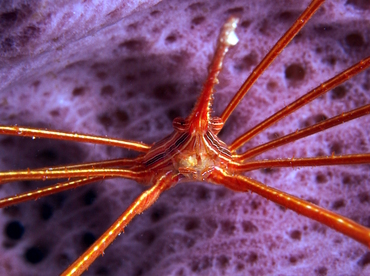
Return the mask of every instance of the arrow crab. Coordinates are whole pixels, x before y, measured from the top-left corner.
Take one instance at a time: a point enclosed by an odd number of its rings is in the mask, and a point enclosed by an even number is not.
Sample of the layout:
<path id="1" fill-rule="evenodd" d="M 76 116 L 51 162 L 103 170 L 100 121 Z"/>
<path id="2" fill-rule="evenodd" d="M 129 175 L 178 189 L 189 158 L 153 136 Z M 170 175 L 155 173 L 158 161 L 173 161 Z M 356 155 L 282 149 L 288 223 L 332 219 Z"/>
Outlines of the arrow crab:
<path id="1" fill-rule="evenodd" d="M 202 87 L 214 49 L 218 30 L 231 13 L 240 16 L 240 26 L 237 31 L 241 41 L 227 55 L 213 105 L 216 115 L 221 113 L 248 75 L 278 39 L 298 17 L 308 3 L 293 4 L 277 7 L 272 4 L 253 3 L 249 6 L 243 1 L 230 4 L 194 2 L 184 3 L 165 2 L 133 14 L 118 23 L 99 30 L 93 27 L 76 39 L 72 34 L 68 44 L 57 32 L 49 49 L 55 51 L 53 62 L 30 35 L 24 56 L 12 55 L 9 39 L 1 44 L 9 70 L 8 83 L 3 87 L 1 115 L 2 124 L 65 130 L 139 140 L 151 145 L 171 132 L 171 122 L 176 116 L 188 116 Z M 346 271 L 350 274 L 366 273 L 370 257 L 365 247 L 346 237 L 254 194 L 233 192 L 221 187 L 197 183 L 186 183 L 175 187 L 162 195 L 156 204 L 128 226 L 125 232 L 87 272 L 95 274 L 128 274 L 181 273 L 261 273 L 286 272 L 326 274 Z M 143 190 L 132 181 L 106 180 L 86 187 L 4 209 L 3 268 L 9 274 L 37 274 L 37 270 L 60 272 L 89 246 Z M 368 6 L 355 1 L 326 3 L 262 76 L 230 118 L 220 136 L 228 145 L 246 131 L 308 91 L 368 56 L 369 31 Z M 343 166 L 266 169 L 250 172 L 248 176 L 346 216 L 369 227 L 369 212 L 368 165 Z M 54 141 L 4 136 L 1 141 L 3 170 L 30 169 L 113 158 L 134 157 L 133 153 L 119 149 Z M 251 148 L 368 103 L 369 73 L 366 71 L 322 96 L 245 145 Z M 356 120 L 285 146 L 282 151 L 267 152 L 261 158 L 295 158 L 307 156 L 333 156 L 369 152 L 367 124 L 369 119 L 365 116 Z M 1 192 L 8 196 L 46 185 L 42 183 L 22 182 L 4 185 Z M 5 234 L 14 221 L 25 231 L 18 240 Z M 24 30 L 35 36 L 43 37 L 43 30 L 29 24 Z M 37 71 L 39 62 L 47 68 Z M 13 21 L 27 12 L 25 8 Z M 7 13 L 8 22 L 15 18 Z"/>

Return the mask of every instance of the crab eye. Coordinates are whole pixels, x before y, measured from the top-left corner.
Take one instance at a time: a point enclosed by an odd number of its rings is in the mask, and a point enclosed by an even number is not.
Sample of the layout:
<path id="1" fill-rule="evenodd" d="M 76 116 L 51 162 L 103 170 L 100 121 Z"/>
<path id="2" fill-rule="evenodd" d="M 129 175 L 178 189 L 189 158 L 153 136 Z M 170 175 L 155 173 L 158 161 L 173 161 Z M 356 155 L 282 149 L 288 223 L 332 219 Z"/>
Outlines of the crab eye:
<path id="1" fill-rule="evenodd" d="M 180 117 L 178 117 L 173 120 L 173 126 L 175 130 L 180 131 L 184 131 L 188 128 L 188 124 L 186 120 Z"/>

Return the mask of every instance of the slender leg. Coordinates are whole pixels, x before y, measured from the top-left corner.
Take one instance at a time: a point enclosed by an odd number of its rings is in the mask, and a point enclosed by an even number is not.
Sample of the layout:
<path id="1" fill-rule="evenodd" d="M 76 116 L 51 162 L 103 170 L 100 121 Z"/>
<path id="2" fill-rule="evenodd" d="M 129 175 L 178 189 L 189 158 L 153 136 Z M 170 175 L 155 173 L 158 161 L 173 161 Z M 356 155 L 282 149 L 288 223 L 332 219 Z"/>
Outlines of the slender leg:
<path id="1" fill-rule="evenodd" d="M 134 141 L 118 139 L 109 138 L 101 136 L 95 136 L 75 133 L 41 129 L 13 126 L 0 126 L 0 134 L 27 137 L 45 138 L 61 140 L 67 140 L 71 141 L 89 143 L 106 145 L 111 146 L 115 146 L 130 149 L 141 152 L 147 152 L 150 148 L 150 146 L 143 143 Z"/>
<path id="2" fill-rule="evenodd" d="M 345 217 L 320 207 L 316 205 L 286 193 L 263 184 L 255 180 L 242 176 L 230 176 L 220 170 L 215 170 L 210 176 L 210 180 L 215 183 L 224 185 L 224 186 L 236 191 L 249 191 L 254 192 L 276 203 L 307 217 L 315 220 L 339 232 L 352 238 L 365 245 L 369 248 L 370 246 L 370 229 L 367 228 Z"/>
<path id="3" fill-rule="evenodd" d="M 201 94 L 198 99 L 188 119 L 191 124 L 190 127 L 190 132 L 199 131 L 207 131 L 211 113 L 211 106 L 213 99 L 214 85 L 218 83 L 218 79 L 217 78 L 222 68 L 223 60 L 230 47 L 237 44 L 238 39 L 235 33 L 235 29 L 239 20 L 238 18 L 234 17 L 230 17 L 224 25 L 220 32 L 220 34 L 218 39 L 217 48 L 211 64 L 209 68 L 209 73 L 207 78 L 203 86 Z"/>
<path id="4" fill-rule="evenodd" d="M 34 199 L 37 199 L 46 196 L 64 191 L 70 189 L 79 187 L 88 184 L 101 180 L 106 179 L 111 177 L 92 177 L 90 178 L 85 178 L 59 183 L 35 190 L 36 191 L 27 192 L 13 196 L 7 197 L 0 200 L 0 208 L 9 206 Z M 32 171 L 46 172 L 46 170 L 58 171 L 81 170 L 83 169 L 92 171 L 93 173 L 95 169 L 99 168 L 116 167 L 114 166 L 123 167 L 131 167 L 139 163 L 142 157 L 140 157 L 133 159 L 123 159 L 125 158 L 104 161 L 92 162 L 74 165 L 50 167 L 40 168 Z M 13 174 L 13 179 L 4 179 L 0 184 L 18 180 L 20 179 L 15 179 Z M 11 171 L 10 173 L 17 173 L 17 171 Z"/>
<path id="5" fill-rule="evenodd" d="M 138 197 L 122 214 L 103 234 L 96 242 L 92 245 L 69 267 L 60 275 L 79 275 L 90 266 L 90 265 L 99 255 L 103 254 L 104 251 L 110 244 L 124 229 L 127 225 L 136 215 L 141 213 L 152 205 L 157 200 L 161 193 L 171 187 L 173 184 L 178 182 L 179 176 L 177 175 L 173 175 L 171 172 L 159 178 L 154 186 L 147 190 Z"/>
<path id="6" fill-rule="evenodd" d="M 350 68 L 342 72 L 331 79 L 325 82 L 312 90 L 292 103 L 287 106 L 257 125 L 247 132 L 236 139 L 230 146 L 230 150 L 234 151 L 241 147 L 241 146 L 259 133 L 288 115 L 292 113 L 310 102 L 319 96 L 322 95 L 357 74 L 370 67 L 370 56 L 354 65 Z"/>
<path id="7" fill-rule="evenodd" d="M 302 158 L 280 159 L 266 160 L 248 161 L 242 164 L 230 164 L 235 171 L 242 172 L 260 169 L 264 168 L 281 167 L 288 167 L 290 168 L 308 166 L 319 166 L 342 165 L 369 164 L 370 164 L 370 153 L 365 154 L 356 154 L 337 156 L 330 156 L 307 158 Z"/>
<path id="8" fill-rule="evenodd" d="M 253 148 L 248 150 L 244 153 L 240 155 L 233 155 L 234 158 L 239 161 L 246 160 L 258 155 L 271 149 L 274 149 L 278 147 L 295 141 L 308 136 L 325 130 L 351 120 L 370 114 L 370 104 L 364 106 L 339 115 L 321 122 L 309 127 L 300 130 L 277 139 L 272 141 Z"/>
<path id="9" fill-rule="evenodd" d="M 268 67 L 295 36 L 309 20 L 317 10 L 324 2 L 324 0 L 314 0 L 300 16 L 294 23 L 291 27 L 279 40 L 254 70 L 233 98 L 222 114 L 221 117 L 224 123 L 225 123 L 233 111 L 249 90 L 254 83 L 259 77 Z"/>
<path id="10" fill-rule="evenodd" d="M 45 167 L 36 169 L 32 169 L 35 171 L 58 170 L 84 169 L 88 169 L 93 170 L 99 168 L 117 167 L 122 168 L 126 167 L 131 167 L 140 163 L 141 157 L 137 157 L 139 158 L 131 159 L 123 159 L 125 158 L 102 161 L 93 162 L 77 164 L 69 165 L 65 166 Z M 0 184 L 7 183 L 13 181 L 19 181 L 13 177 L 13 179 L 3 180 L 2 181 L 0 176 Z M 18 171 L 9 171 L 5 172 L 5 171 L 3 173 L 15 173 Z"/>
<path id="11" fill-rule="evenodd" d="M 0 208 L 11 206 L 19 203 L 38 199 L 42 197 L 58 193 L 67 190 L 78 187 L 98 181 L 104 179 L 101 177 L 96 177 L 92 178 L 85 178 L 66 182 L 62 183 L 59 183 L 42 188 L 29 192 L 27 192 L 13 196 L 8 197 L 0 199 Z"/>
<path id="12" fill-rule="evenodd" d="M 132 159 L 122 158 L 108 160 L 92 162 L 85 163 L 73 164 L 65 166 L 60 166 L 52 167 L 54 170 L 71 169 L 83 169 L 92 168 L 123 167 L 131 167 L 140 163 L 141 161 L 141 157 L 140 157 Z M 44 167 L 37 170 L 44 170 L 50 168 L 50 167 Z"/>
<path id="13" fill-rule="evenodd" d="M 139 181 L 143 179 L 148 172 L 137 172 L 127 169 L 96 168 L 82 169 L 65 169 L 53 170 L 52 168 L 41 171 L 42 170 L 24 170 L 16 171 L 0 172 L 0 185 L 10 181 L 23 180 L 45 180 L 49 179 L 72 178 L 78 178 L 103 177 L 101 178 L 110 177 L 121 177 Z"/>

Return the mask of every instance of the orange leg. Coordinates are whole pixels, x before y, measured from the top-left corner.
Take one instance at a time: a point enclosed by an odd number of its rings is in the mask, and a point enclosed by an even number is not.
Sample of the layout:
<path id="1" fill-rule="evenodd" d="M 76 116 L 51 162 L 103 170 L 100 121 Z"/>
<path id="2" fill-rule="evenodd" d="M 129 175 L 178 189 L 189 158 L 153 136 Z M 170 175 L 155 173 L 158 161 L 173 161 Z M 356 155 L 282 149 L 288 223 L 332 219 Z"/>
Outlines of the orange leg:
<path id="1" fill-rule="evenodd" d="M 79 177 L 78 174 L 84 174 L 81 176 L 86 176 L 86 174 L 92 177 L 87 177 L 70 181 L 59 183 L 29 192 L 26 192 L 21 194 L 0 199 L 0 208 L 35 199 L 67 190 L 78 187 L 111 177 L 100 176 L 96 176 L 96 173 L 100 173 L 104 171 L 120 170 L 123 174 L 118 175 L 121 177 L 136 179 L 140 178 L 139 174 L 126 169 L 127 170 L 108 168 L 113 166 L 126 167 L 136 165 L 141 158 L 141 157 L 134 159 L 119 159 L 88 163 L 64 166 L 59 166 L 48 168 L 41 168 L 33 170 L 0 172 L 0 184 L 4 184 L 8 182 L 21 180 L 38 179 L 66 178 Z M 55 175 L 50 175 L 50 172 L 55 173 Z M 131 178 L 136 176 L 136 178 Z"/>
<path id="2" fill-rule="evenodd" d="M 32 170 L 37 171 L 56 170 L 63 171 L 68 170 L 85 169 L 89 169 L 92 171 L 95 169 L 99 168 L 118 167 L 131 167 L 139 163 L 141 159 L 141 157 L 133 159 L 123 159 L 125 158 L 102 161 L 84 163 L 64 166 L 46 167 L 35 169 Z M 3 179 L 3 181 L 0 177 L 0 184 L 3 184 L 8 182 L 21 180 L 22 179 L 17 179 L 13 177 L 13 179 Z M 7 172 L 3 171 L 5 172 L 0 172 L 0 174 L 3 173 L 9 173 L 10 171 Z M 15 172 L 17 171 L 13 171 L 11 172 Z"/>
<path id="3" fill-rule="evenodd" d="M 267 143 L 261 145 L 251 149 L 240 155 L 234 155 L 235 158 L 240 161 L 249 159 L 262 153 L 267 151 L 278 147 L 295 141 L 313 134 L 318 133 L 330 128 L 349 121 L 369 114 L 370 112 L 370 104 L 369 104 L 334 117 L 306 128 L 300 130 L 277 139 Z"/>
<path id="4" fill-rule="evenodd" d="M 103 234 L 99 239 L 94 242 L 76 261 L 60 275 L 79 275 L 89 267 L 99 255 L 103 254 L 104 251 L 123 230 L 127 225 L 136 215 L 141 213 L 151 206 L 158 198 L 162 192 L 170 188 L 173 184 L 178 182 L 179 175 L 174 175 L 171 173 L 167 173 L 158 179 L 155 185 L 141 194 L 122 214 Z"/>
<path id="5" fill-rule="evenodd" d="M 104 179 L 101 177 L 96 177 L 92 178 L 85 178 L 66 182 L 62 183 L 59 183 L 42 188 L 29 192 L 27 192 L 13 196 L 7 197 L 0 200 L 0 208 L 6 207 L 20 203 L 32 200 L 36 200 L 42 197 L 58 193 L 67 190 L 89 184 Z"/>
<path id="6" fill-rule="evenodd" d="M 13 126 L 0 126 L 0 134 L 17 136 L 28 137 L 45 138 L 61 140 L 67 140 L 71 141 L 89 143 L 98 144 L 121 147 L 134 150 L 141 152 L 147 152 L 150 148 L 150 146 L 141 142 L 126 140 L 103 137 L 104 136 L 97 136 L 81 134 L 69 132 L 65 132 L 33 128 Z"/>
<path id="7" fill-rule="evenodd" d="M 366 164 L 370 164 L 370 152 L 365 154 L 356 154 L 337 156 L 330 156 L 307 158 L 302 158 L 280 159 L 267 160 L 247 161 L 242 164 L 234 164 L 236 171 L 243 172 L 248 171 L 265 168 L 280 167 L 288 167 L 290 168 L 306 166 L 320 166 L 343 165 Z"/>
<path id="8" fill-rule="evenodd" d="M 205 131 L 208 129 L 208 125 L 211 112 L 211 104 L 213 100 L 214 85 L 218 83 L 218 79 L 217 78 L 222 68 L 224 58 L 230 47 L 236 45 L 238 41 L 238 39 L 235 33 L 235 29 L 239 20 L 238 18 L 231 16 L 224 25 L 220 32 L 217 45 L 216 51 L 211 64 L 209 68 L 209 73 L 207 78 L 203 86 L 201 94 L 196 103 L 191 114 L 189 115 L 187 119 L 191 124 L 190 128 L 190 132 Z"/>
<path id="9" fill-rule="evenodd" d="M 259 133 L 288 115 L 292 113 L 310 102 L 319 96 L 322 95 L 357 74 L 361 72 L 370 66 L 370 56 L 354 65 L 350 68 L 342 72 L 331 79 L 323 83 L 295 101 L 268 118 L 235 140 L 230 146 L 230 150 L 234 151 L 241 147 L 245 143 Z"/>
<path id="10" fill-rule="evenodd" d="M 122 158 L 100 161 L 84 163 L 75 164 L 64 166 L 58 166 L 52 168 L 55 170 L 59 169 L 61 170 L 66 168 L 69 169 L 99 168 L 114 167 L 130 167 L 136 165 L 141 162 L 141 157 L 140 157 L 132 159 Z M 40 168 L 39 170 L 47 169 L 49 167 L 44 167 L 46 168 Z"/>
<path id="11" fill-rule="evenodd" d="M 82 169 L 62 169 L 54 170 L 52 168 L 41 171 L 42 170 L 22 170 L 16 171 L 0 172 L 0 185 L 10 181 L 23 180 L 37 180 L 58 179 L 63 178 L 94 177 L 119 177 L 128 178 L 134 180 L 140 180 L 144 178 L 146 173 L 144 172 L 137 172 L 127 169 L 96 168 Z"/>
<path id="12" fill-rule="evenodd" d="M 242 176 L 231 176 L 220 170 L 215 170 L 211 175 L 209 179 L 214 183 L 221 184 L 235 191 L 249 191 L 254 192 L 265 198 L 307 217 L 315 220 L 343 234 L 348 236 L 369 247 L 370 247 L 370 229 L 367 228 L 345 217 L 325 209 L 294 196 L 265 185 L 255 180 Z"/>
<path id="13" fill-rule="evenodd" d="M 296 35 L 303 27 L 324 2 L 324 0 L 314 0 L 300 16 L 294 23 L 290 28 L 278 41 L 264 58 L 257 66 L 253 71 L 233 98 L 222 114 L 221 117 L 224 123 L 225 123 L 233 111 L 249 90 L 251 87 L 260 76 L 268 67 Z"/>

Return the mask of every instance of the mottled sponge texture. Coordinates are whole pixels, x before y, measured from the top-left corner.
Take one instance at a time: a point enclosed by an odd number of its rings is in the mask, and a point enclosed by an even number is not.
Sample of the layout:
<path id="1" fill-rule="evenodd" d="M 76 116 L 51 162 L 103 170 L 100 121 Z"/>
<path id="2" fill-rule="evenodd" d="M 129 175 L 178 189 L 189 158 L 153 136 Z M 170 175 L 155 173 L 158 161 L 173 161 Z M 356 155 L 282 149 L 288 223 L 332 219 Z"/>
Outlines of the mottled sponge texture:
<path id="1" fill-rule="evenodd" d="M 171 133 L 173 118 L 188 115 L 200 92 L 215 48 L 220 28 L 230 15 L 240 16 L 240 22 L 237 33 L 241 41 L 228 52 L 217 87 L 213 106 L 215 115 L 220 115 L 238 89 L 257 64 L 306 7 L 310 1 L 225 1 L 167 0 L 161 1 L 30 1 L 21 0 L 0 2 L 0 124 L 38 127 L 143 141 L 150 144 Z M 370 275 L 370 252 L 366 247 L 343 235 L 254 194 L 233 192 L 220 186 L 203 183 L 183 183 L 164 193 L 154 206 L 136 218 L 84 275 Z M 3 209 L 0 213 L 0 275 L 58 275 L 93 242 L 146 187 L 124 179 L 102 181 L 63 193 Z M 366 0 L 333 0 L 326 2 L 256 83 L 229 119 L 219 136 L 228 144 L 264 119 L 323 82 L 370 55 L 370 3 Z M 370 165 L 347 166 L 267 169 L 246 173 L 250 177 L 346 216 L 370 228 Z M 0 170 L 13 170 L 137 156 L 135 152 L 118 148 L 60 141 L 4 136 L 0 136 Z M 244 150 L 350 110 L 370 103 L 370 70 L 367 70 L 317 99 L 260 134 L 245 145 Z M 370 118 L 366 116 L 265 153 L 257 159 L 320 156 L 370 152 Z M 24 181 L 0 185 L 0 196 L 5 197 L 49 185 L 48 181 Z"/>

